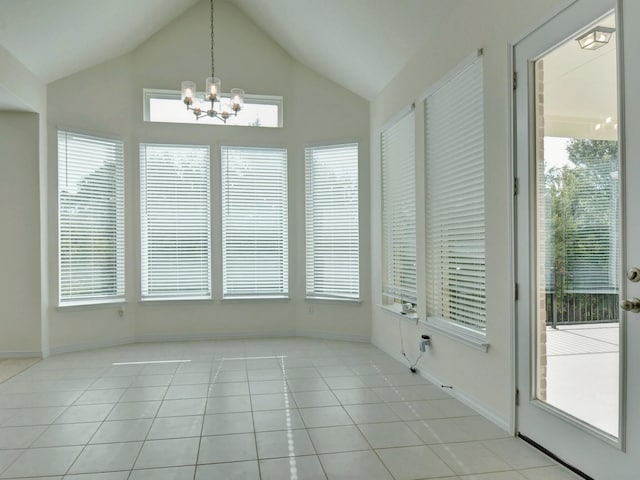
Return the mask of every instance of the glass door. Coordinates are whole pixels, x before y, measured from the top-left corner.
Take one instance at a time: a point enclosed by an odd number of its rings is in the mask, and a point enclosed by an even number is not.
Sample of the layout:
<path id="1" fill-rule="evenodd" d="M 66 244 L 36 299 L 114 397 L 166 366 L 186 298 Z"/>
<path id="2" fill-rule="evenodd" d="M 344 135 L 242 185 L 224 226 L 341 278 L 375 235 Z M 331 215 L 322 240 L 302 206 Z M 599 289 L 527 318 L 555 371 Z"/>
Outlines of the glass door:
<path id="1" fill-rule="evenodd" d="M 618 142 L 616 18 L 613 12 L 588 25 L 574 37 L 564 41 L 533 62 L 535 99 L 535 216 L 536 220 L 535 257 L 536 280 L 535 287 L 535 398 L 614 439 L 619 437 L 620 374 L 619 328 L 620 226 L 619 146 Z"/>
<path id="2" fill-rule="evenodd" d="M 544 447 L 568 463 L 597 479 L 632 479 L 640 467 L 628 452 L 640 449 L 626 441 L 638 422 L 625 409 L 637 395 L 635 378 L 627 389 L 626 362 L 640 360 L 640 356 L 631 347 L 635 339 L 627 336 L 626 313 L 618 307 L 628 297 L 629 283 L 623 273 L 635 253 L 624 247 L 633 243 L 640 220 L 624 211 L 633 199 L 627 195 L 629 179 L 640 167 L 625 161 L 631 150 L 623 144 L 624 121 L 621 82 L 621 8 L 613 1 L 579 0 L 514 46 L 514 64 L 518 82 L 515 92 L 516 126 L 516 174 L 521 189 L 516 198 L 517 280 L 521 294 L 517 304 L 517 384 L 518 392 L 517 421 L 519 434 Z M 634 310 L 634 301 L 624 303 L 625 308 Z"/>

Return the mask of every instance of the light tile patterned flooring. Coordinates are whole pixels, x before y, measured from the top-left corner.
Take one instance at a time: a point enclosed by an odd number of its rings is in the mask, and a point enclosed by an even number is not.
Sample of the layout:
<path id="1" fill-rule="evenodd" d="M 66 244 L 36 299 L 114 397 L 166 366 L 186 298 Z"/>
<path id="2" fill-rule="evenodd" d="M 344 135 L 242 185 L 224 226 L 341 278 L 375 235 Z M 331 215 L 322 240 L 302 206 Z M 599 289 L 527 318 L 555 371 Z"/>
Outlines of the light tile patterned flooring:
<path id="1" fill-rule="evenodd" d="M 0 359 L 0 383 L 5 381 L 40 361 L 40 358 L 9 358 L 5 359 Z"/>
<path id="2" fill-rule="evenodd" d="M 329 479 L 398 480 L 421 479 L 510 480 L 560 480 L 577 478 L 520 440 L 515 439 L 403 365 L 371 345 L 300 338 L 139 344 L 52 356 L 0 385 L 0 478 L 123 480 L 306 480 Z"/>

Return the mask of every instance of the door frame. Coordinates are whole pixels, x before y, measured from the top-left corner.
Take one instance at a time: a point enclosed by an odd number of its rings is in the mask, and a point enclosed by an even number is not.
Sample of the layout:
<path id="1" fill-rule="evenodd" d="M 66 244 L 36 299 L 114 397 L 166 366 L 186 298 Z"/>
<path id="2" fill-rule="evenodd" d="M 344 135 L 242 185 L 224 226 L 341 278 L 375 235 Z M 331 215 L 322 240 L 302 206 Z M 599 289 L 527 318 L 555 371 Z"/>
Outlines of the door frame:
<path id="1" fill-rule="evenodd" d="M 517 110 L 518 94 L 527 96 L 527 116 L 529 135 L 533 128 L 531 112 L 531 92 L 520 93 L 530 83 L 521 77 L 532 79 L 531 64 L 528 58 L 526 71 L 518 71 L 520 78 L 516 78 L 516 48 L 522 42 L 573 7 L 582 0 L 568 0 L 553 10 L 540 22 L 508 45 L 508 57 L 509 71 L 513 78 L 509 83 L 510 93 L 509 113 L 512 120 L 509 138 L 511 159 L 510 165 L 514 196 L 511 204 L 513 227 L 511 234 L 513 265 L 514 290 L 512 335 L 513 343 L 511 352 L 512 358 L 513 405 L 512 416 L 513 433 L 518 434 L 520 430 L 520 403 L 529 402 L 566 423 L 568 428 L 572 426 L 596 440 L 624 452 L 626 447 L 627 389 L 626 344 L 627 324 L 625 311 L 620 313 L 620 366 L 619 430 L 617 439 L 608 436 L 596 428 L 542 402 L 535 399 L 535 379 L 532 375 L 533 350 L 531 344 L 524 346 L 528 351 L 527 366 L 520 365 L 519 353 L 523 347 L 518 330 L 520 303 L 525 295 L 529 297 L 527 315 L 530 319 L 534 296 L 530 278 L 519 286 L 519 268 L 528 264 L 527 271 L 531 272 L 531 248 L 535 246 L 532 227 L 535 214 L 531 187 L 532 183 L 531 166 L 532 145 L 528 140 L 527 173 L 518 172 L 518 116 L 523 114 Z M 626 153 L 625 132 L 625 90 L 623 36 L 623 0 L 612 0 L 602 9 L 603 13 L 615 8 L 616 20 L 618 104 L 619 124 L 623 126 L 619 131 L 620 178 L 624 178 Z M 625 182 L 620 182 L 621 203 L 620 208 L 621 225 L 620 230 L 620 266 L 626 266 L 626 221 Z M 518 255 L 521 249 L 519 215 L 518 201 L 524 201 L 528 207 L 526 232 L 529 236 L 524 245 L 527 250 Z M 627 286 L 621 267 L 620 298 L 626 298 Z M 522 392 L 518 396 L 518 386 L 524 382 L 528 383 L 528 392 Z M 564 40 L 560 39 L 552 44 L 557 45 Z M 516 90 L 516 82 L 521 83 Z M 531 341 L 531 333 L 526 340 Z M 573 30 L 569 25 L 567 31 Z M 573 36 L 567 35 L 567 40 Z"/>
<path id="2" fill-rule="evenodd" d="M 517 79 L 515 60 L 515 49 L 517 45 L 579 0 L 565 0 L 563 3 L 551 9 L 535 23 L 515 37 L 507 45 L 507 66 L 508 76 L 506 94 L 508 98 L 508 114 L 510 119 L 508 137 L 508 148 L 509 154 L 508 171 L 510 182 L 510 189 L 512 193 L 509 204 L 511 222 L 509 235 L 510 255 L 512 287 L 511 306 L 510 310 L 512 321 L 509 325 L 509 336 L 512 340 L 509 353 L 510 359 L 510 386 L 509 391 L 512 395 L 509 402 L 510 408 L 509 419 L 510 433 L 516 436 L 518 432 L 518 406 L 520 399 L 518 388 L 518 331 L 517 327 L 518 313 L 518 301 L 522 294 L 518 282 L 518 271 L 517 267 L 518 253 L 518 243 L 517 201 L 519 190 L 519 182 L 517 176 L 517 111 L 516 107 Z"/>

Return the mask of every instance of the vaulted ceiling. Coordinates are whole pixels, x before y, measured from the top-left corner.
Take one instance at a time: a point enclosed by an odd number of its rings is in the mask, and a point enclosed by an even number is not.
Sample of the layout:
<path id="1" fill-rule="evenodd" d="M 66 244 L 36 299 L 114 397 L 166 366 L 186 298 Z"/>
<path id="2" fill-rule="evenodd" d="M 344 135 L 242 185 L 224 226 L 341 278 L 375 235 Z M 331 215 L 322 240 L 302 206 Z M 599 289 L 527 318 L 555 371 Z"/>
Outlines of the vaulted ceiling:
<path id="1" fill-rule="evenodd" d="M 225 0 L 236 5 L 295 59 L 348 89 L 368 99 L 375 97 L 429 38 L 431 30 L 454 8 L 463 0 Z M 199 0 L 0 0 L 0 44 L 44 82 L 48 83 L 131 51 Z"/>
<path id="2" fill-rule="evenodd" d="M 431 32 L 453 8 L 460 4 L 461 0 L 231 0 L 238 6 L 277 42 L 297 60 L 365 98 L 372 99 L 387 85 L 417 51 L 430 37 Z"/>
<path id="3" fill-rule="evenodd" d="M 44 82 L 48 83 L 129 52 L 198 1 L 193 0 L 0 0 L 0 44 Z"/>

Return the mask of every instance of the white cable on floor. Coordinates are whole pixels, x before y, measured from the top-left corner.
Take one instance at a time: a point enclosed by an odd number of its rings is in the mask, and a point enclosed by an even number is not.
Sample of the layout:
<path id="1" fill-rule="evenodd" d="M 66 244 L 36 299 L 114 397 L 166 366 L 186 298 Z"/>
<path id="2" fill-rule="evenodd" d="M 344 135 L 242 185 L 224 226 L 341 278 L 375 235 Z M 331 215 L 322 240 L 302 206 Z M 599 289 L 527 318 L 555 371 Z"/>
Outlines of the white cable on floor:
<path id="1" fill-rule="evenodd" d="M 400 335 L 400 341 L 401 353 L 406 360 L 409 364 L 409 369 L 410 367 L 411 372 L 416 373 L 417 371 L 417 365 L 422 356 L 423 352 L 420 352 L 416 360 L 412 363 L 405 351 L 403 334 L 402 325 L 402 319 L 398 317 L 398 323 Z"/>

